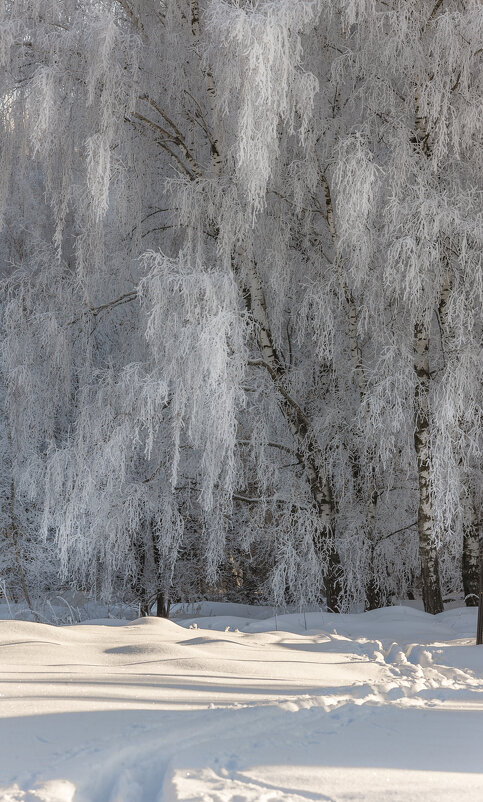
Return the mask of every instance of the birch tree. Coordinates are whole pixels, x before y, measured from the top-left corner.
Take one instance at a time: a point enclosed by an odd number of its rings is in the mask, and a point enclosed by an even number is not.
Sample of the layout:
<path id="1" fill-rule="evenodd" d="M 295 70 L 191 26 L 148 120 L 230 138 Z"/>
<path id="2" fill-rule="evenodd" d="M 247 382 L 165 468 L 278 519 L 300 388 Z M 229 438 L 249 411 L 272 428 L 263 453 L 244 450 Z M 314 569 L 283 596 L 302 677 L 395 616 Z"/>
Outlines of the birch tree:
<path id="1" fill-rule="evenodd" d="M 450 543 L 453 552 L 459 478 L 456 469 L 449 480 L 448 466 L 454 463 L 462 430 L 453 417 L 451 427 L 445 414 L 454 415 L 459 405 L 455 364 L 444 363 L 437 328 L 442 304 L 448 301 L 449 276 L 458 275 L 457 285 L 451 284 L 452 327 L 458 331 L 457 360 L 470 361 L 479 348 L 473 334 L 479 329 L 478 297 L 481 290 L 481 268 L 478 254 L 481 231 L 479 198 L 481 169 L 477 123 L 481 99 L 479 41 L 481 34 L 481 6 L 474 4 L 435 2 L 351 6 L 340 3 L 341 37 L 339 44 L 338 70 L 352 86 L 352 98 L 345 98 L 348 120 L 361 103 L 366 107 L 352 126 L 352 139 L 362 137 L 370 151 L 361 163 L 353 151 L 340 166 L 341 186 L 367 197 L 367 183 L 357 186 L 374 161 L 381 169 L 379 196 L 381 203 L 379 217 L 373 217 L 372 234 L 361 230 L 361 202 L 355 204 L 346 192 L 339 202 L 341 236 L 345 246 L 345 263 L 359 286 L 374 292 L 374 274 L 385 289 L 389 315 L 385 317 L 381 341 L 398 349 L 397 363 L 389 369 L 401 372 L 394 385 L 406 398 L 407 431 L 413 429 L 419 491 L 418 514 L 419 548 L 422 568 L 424 608 L 433 613 L 443 610 L 437 561 L 438 544 Z M 475 428 L 481 415 L 472 388 L 481 382 L 479 370 L 465 379 L 468 392 L 468 432 L 471 451 L 478 448 Z M 397 409 L 400 403 L 392 396 L 385 401 L 389 409 Z M 379 413 L 380 405 L 374 392 L 371 407 Z M 413 373 L 411 377 L 408 360 L 412 351 Z M 443 388 L 449 381 L 452 386 L 448 397 Z"/>
<path id="2" fill-rule="evenodd" d="M 442 610 L 442 589 L 460 589 L 463 545 L 466 596 L 474 593 L 481 375 L 480 175 L 478 54 L 483 15 L 477 2 L 374 2 L 176 0 L 20 1 L 2 7 L 2 185 L 5 243 L 13 220 L 28 244 L 4 271 L 4 370 L 8 415 L 18 443 L 17 482 L 36 497 L 44 542 L 56 541 L 62 579 L 106 595 L 134 593 L 145 613 L 155 597 L 166 614 L 170 598 L 186 597 L 229 576 L 240 594 L 243 571 L 257 577 L 257 595 L 284 604 L 326 601 L 329 610 L 372 607 L 408 593 L 421 571 L 425 610 Z"/>

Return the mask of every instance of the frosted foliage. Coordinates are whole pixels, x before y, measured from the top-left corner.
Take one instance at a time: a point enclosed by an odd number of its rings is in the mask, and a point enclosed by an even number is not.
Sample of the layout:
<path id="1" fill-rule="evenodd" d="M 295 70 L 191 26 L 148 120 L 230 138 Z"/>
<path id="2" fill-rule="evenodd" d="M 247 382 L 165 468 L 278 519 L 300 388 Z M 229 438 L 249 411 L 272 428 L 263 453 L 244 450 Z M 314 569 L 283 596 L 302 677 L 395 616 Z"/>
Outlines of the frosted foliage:
<path id="1" fill-rule="evenodd" d="M 170 521 L 173 517 L 166 502 L 166 494 L 171 495 L 161 472 L 156 485 L 145 482 L 158 470 L 143 457 L 142 439 L 159 424 L 167 400 L 167 388 L 163 381 L 144 376 L 138 367 L 130 366 L 117 379 L 111 371 L 100 377 L 99 384 L 83 391 L 82 411 L 71 443 L 53 452 L 48 458 L 44 518 L 44 532 L 46 537 L 51 526 L 55 528 L 64 576 L 78 576 L 87 587 L 95 586 L 108 597 L 117 574 L 125 576 L 134 571 L 132 545 L 152 517 L 167 516 Z M 174 550 L 169 542 L 164 544 L 163 553 L 166 563 Z M 169 526 L 160 517 L 158 526 L 162 532 Z M 176 538 L 176 527 L 170 534 Z M 94 574 L 101 569 L 100 578 Z"/>
<path id="2" fill-rule="evenodd" d="M 98 106 L 100 113 L 97 132 L 86 140 L 87 161 L 87 183 L 92 199 L 93 210 L 97 218 L 102 217 L 107 211 L 109 203 L 109 194 L 111 163 L 111 152 L 117 126 L 122 120 L 121 116 L 130 111 L 129 94 L 126 98 L 123 72 L 124 68 L 113 55 L 125 45 L 129 48 L 131 61 L 136 52 L 137 42 L 133 37 L 125 43 L 120 35 L 114 19 L 103 12 L 94 21 L 90 31 L 91 47 L 97 58 L 91 62 L 87 86 L 87 104 Z"/>
<path id="3" fill-rule="evenodd" d="M 0 65 L 5 66 L 8 64 L 10 56 L 10 52 L 15 40 L 15 37 L 18 31 L 18 25 L 14 22 L 10 22 L 6 16 L 6 11 L 0 7 Z"/>
<path id="4" fill-rule="evenodd" d="M 481 465 L 481 426 L 483 421 L 481 399 L 482 374 L 481 363 L 481 349 L 479 343 L 470 341 L 464 349 L 460 349 L 458 364 L 446 369 L 445 376 L 437 390 L 435 401 L 435 496 L 437 500 L 437 533 L 443 542 L 449 530 L 457 535 L 462 522 L 462 495 L 471 491 L 471 484 L 467 485 L 467 478 L 472 472 L 473 466 Z"/>
<path id="5" fill-rule="evenodd" d="M 173 485 L 177 483 L 181 432 L 184 428 L 192 447 L 201 450 L 201 473 L 200 504 L 206 510 L 212 509 L 214 486 L 220 481 L 228 498 L 234 488 L 234 451 L 236 439 L 237 412 L 244 399 L 241 385 L 245 368 L 245 323 L 238 309 L 236 286 L 231 276 L 204 268 L 201 264 L 192 265 L 182 252 L 176 261 L 159 254 L 150 253 L 142 257 L 149 274 L 140 284 L 140 295 L 148 316 L 146 336 L 171 393 L 174 446 L 171 479 Z M 147 442 L 147 456 L 151 454 L 152 440 Z"/>
<path id="6" fill-rule="evenodd" d="M 336 215 L 341 247 L 348 250 L 350 263 L 354 270 L 356 283 L 360 272 L 365 273 L 368 269 L 371 256 L 371 233 L 373 229 L 372 216 L 377 205 L 378 177 L 378 168 L 361 134 L 357 134 L 340 142 L 337 155 L 337 166 L 334 173 L 333 182 L 337 190 L 337 206 Z"/>
<path id="7" fill-rule="evenodd" d="M 172 575 L 184 533 L 184 521 L 175 502 L 173 495 L 167 491 L 161 500 L 162 517 L 155 530 L 155 534 L 157 541 L 161 559 L 161 563 L 167 568 L 166 575 L 162 577 L 165 588 L 168 592 L 171 585 Z"/>
<path id="8" fill-rule="evenodd" d="M 125 128 L 125 117 L 131 112 L 134 101 L 134 79 L 137 67 L 138 36 L 127 34 L 119 28 L 113 15 L 104 9 L 91 9 L 87 16 L 72 2 L 54 4 L 40 2 L 22 18 L 21 3 L 18 4 L 18 24 L 23 23 L 22 34 L 38 57 L 38 65 L 30 67 L 31 77 L 18 93 L 19 105 L 25 105 L 25 129 L 31 151 L 43 164 L 47 192 L 56 218 L 55 242 L 60 247 L 66 216 L 70 208 L 75 208 L 78 218 L 91 228 L 91 238 L 113 199 L 109 197 L 113 179 L 118 171 L 120 127 Z M 102 245 L 98 229 L 96 246 L 88 249 L 85 236 L 78 237 L 79 263 L 89 260 L 89 252 Z M 73 125 L 72 101 L 74 97 L 79 117 Z"/>
<path id="9" fill-rule="evenodd" d="M 32 459 L 31 448 L 44 442 L 50 442 L 55 436 L 57 429 L 65 419 L 72 385 L 72 350 L 66 331 L 57 318 L 55 309 L 49 296 L 50 283 L 46 286 L 44 282 L 45 274 L 40 273 L 39 280 L 31 283 L 24 272 L 13 276 L 11 294 L 4 306 L 3 313 L 4 339 L 2 345 L 2 356 L 7 384 L 6 404 L 11 423 L 12 433 L 18 458 Z M 48 404 L 37 410 L 27 401 L 32 395 L 43 396 L 46 381 L 52 397 Z M 37 265 L 41 268 L 52 261 L 52 252 L 36 253 Z M 72 299 L 68 291 L 60 294 L 67 310 L 71 304 Z M 61 265 L 53 275 L 61 282 L 64 277 Z M 26 428 L 29 433 L 29 440 L 25 439 Z"/>
<path id="10" fill-rule="evenodd" d="M 209 5 L 208 20 L 212 41 L 208 54 L 217 85 L 217 104 L 220 112 L 234 117 L 236 122 L 234 153 L 238 177 L 254 212 L 261 208 L 274 162 L 279 152 L 279 122 L 287 124 L 290 131 L 294 129 L 296 115 L 299 120 L 299 131 L 302 141 L 306 134 L 318 85 L 316 77 L 302 68 L 302 49 L 300 36 L 306 28 L 314 23 L 318 12 L 318 3 L 308 0 L 295 4 L 289 0 L 261 3 L 247 9 L 237 5 L 215 0 Z"/>
<path id="11" fill-rule="evenodd" d="M 2 125 L 1 133 L 3 142 L 0 154 L 0 172 L 1 176 L 0 181 L 0 224 L 3 224 L 4 216 L 9 195 L 9 187 L 12 162 L 12 139 Z"/>
<path id="12" fill-rule="evenodd" d="M 21 594 L 22 572 L 37 586 L 71 583 L 100 594 L 146 603 L 153 596 L 193 600 L 209 595 L 237 600 L 325 604 L 344 610 L 380 605 L 421 591 L 421 575 L 434 577 L 438 555 L 443 593 L 459 592 L 481 516 L 482 277 L 481 148 L 483 9 L 478 0 L 335 0 L 57 0 L 0 2 L 0 256 L 2 264 L 0 399 L 2 453 L 0 522 L 10 540 L 0 578 Z"/>
<path id="13" fill-rule="evenodd" d="M 283 604 L 285 600 L 295 601 L 301 605 L 313 603 L 320 597 L 322 581 L 321 564 L 314 551 L 314 528 L 317 533 L 317 521 L 312 518 L 308 512 L 302 510 L 298 510 L 285 514 L 278 522 L 278 531 L 274 545 L 275 553 L 275 566 L 270 577 L 270 589 L 276 603 Z"/>

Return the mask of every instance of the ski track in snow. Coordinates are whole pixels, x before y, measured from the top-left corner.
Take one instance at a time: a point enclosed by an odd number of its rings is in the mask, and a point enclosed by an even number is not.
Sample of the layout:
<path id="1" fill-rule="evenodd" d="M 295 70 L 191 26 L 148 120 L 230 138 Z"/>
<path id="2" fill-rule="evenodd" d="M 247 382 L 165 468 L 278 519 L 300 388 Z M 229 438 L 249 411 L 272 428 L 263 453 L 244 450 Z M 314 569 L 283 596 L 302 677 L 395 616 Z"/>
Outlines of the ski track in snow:
<path id="1" fill-rule="evenodd" d="M 297 614 L 260 618 L 260 608 L 211 603 L 201 607 L 196 618 L 181 618 L 178 623 L 151 618 L 112 627 L 96 623 L 61 628 L 23 621 L 0 621 L 0 802 L 300 802 L 304 800 L 395 802 L 482 802 L 483 796 L 483 647 L 474 647 L 475 609 L 452 609 L 434 618 L 410 607 L 395 607 L 357 615 Z"/>

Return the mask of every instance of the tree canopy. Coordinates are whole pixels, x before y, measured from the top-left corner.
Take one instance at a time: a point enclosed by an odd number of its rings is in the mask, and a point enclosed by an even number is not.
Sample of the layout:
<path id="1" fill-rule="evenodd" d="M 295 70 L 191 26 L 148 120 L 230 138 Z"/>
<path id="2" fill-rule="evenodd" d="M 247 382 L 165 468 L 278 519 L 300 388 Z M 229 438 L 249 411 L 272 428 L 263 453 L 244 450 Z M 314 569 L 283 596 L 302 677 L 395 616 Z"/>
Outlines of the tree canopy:
<path id="1" fill-rule="evenodd" d="M 42 588 L 66 581 L 107 597 L 193 599 L 214 591 L 232 598 L 303 604 L 325 602 L 330 609 L 372 608 L 421 591 L 427 612 L 440 612 L 445 594 L 462 588 L 469 604 L 477 594 L 481 511 L 482 270 L 481 141 L 483 8 L 478 0 L 4 0 L 0 4 L 0 251 L 2 262 L 2 520 L 6 544 L 0 570 L 9 585 Z"/>

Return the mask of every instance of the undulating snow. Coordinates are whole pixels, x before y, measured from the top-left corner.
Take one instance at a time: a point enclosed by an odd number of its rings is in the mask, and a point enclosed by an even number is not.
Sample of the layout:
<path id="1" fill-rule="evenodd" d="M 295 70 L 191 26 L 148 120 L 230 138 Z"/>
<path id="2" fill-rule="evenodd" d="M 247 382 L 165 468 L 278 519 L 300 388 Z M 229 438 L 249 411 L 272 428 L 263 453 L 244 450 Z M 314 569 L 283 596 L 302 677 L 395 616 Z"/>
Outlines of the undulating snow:
<path id="1" fill-rule="evenodd" d="M 180 617 L 179 623 L 152 618 L 120 623 L 114 620 L 64 627 L 14 620 L 0 621 L 1 664 L 0 731 L 0 802 L 229 802 L 300 802 L 304 800 L 365 800 L 391 802 L 480 802 L 483 797 L 483 648 L 474 646 L 475 610 L 459 608 L 433 617 L 409 607 L 394 607 L 358 615 L 334 615 L 318 612 L 273 616 L 270 609 L 208 603 L 197 608 L 197 618 Z"/>

